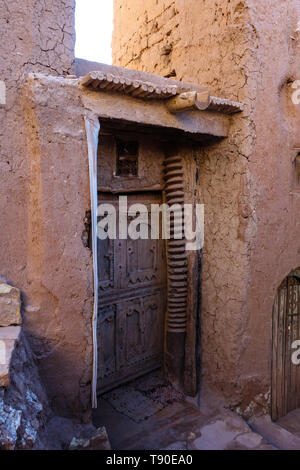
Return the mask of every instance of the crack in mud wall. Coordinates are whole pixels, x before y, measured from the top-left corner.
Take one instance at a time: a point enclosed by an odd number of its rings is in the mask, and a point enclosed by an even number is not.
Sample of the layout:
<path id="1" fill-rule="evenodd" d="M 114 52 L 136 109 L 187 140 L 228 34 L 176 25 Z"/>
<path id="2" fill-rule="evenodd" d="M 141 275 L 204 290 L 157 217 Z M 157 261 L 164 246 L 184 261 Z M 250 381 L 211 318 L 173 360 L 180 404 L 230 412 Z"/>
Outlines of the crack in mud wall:
<path id="1" fill-rule="evenodd" d="M 24 81 L 30 72 L 64 76 L 73 73 L 75 36 L 74 25 L 75 0 L 2 0 L 0 4 L 0 80 L 6 84 L 6 104 L 0 104 L 0 199 L 2 203 L 0 217 L 1 272 L 8 281 L 22 289 L 24 304 L 24 326 L 35 354 L 53 406 L 75 414 L 89 407 L 90 356 L 91 352 L 88 337 L 90 333 L 90 303 L 93 293 L 89 290 L 90 262 L 90 251 L 83 247 L 80 237 L 84 229 L 83 217 L 89 208 L 88 184 L 86 194 L 81 201 L 75 184 L 86 183 L 78 174 L 72 185 L 72 170 L 69 166 L 69 156 L 63 153 L 68 144 L 74 142 L 73 155 L 78 148 L 78 142 L 69 129 L 55 129 L 47 122 L 49 131 L 44 138 L 44 144 L 52 145 L 56 153 L 51 166 L 45 158 L 47 150 L 40 140 L 40 124 L 35 114 L 35 105 L 24 94 Z M 60 220 L 71 220 L 74 205 L 80 220 L 75 228 L 70 221 L 70 231 L 60 232 Z M 82 274 L 74 265 L 74 260 L 83 252 L 85 270 Z M 83 155 L 86 151 L 86 142 L 83 134 L 79 136 L 79 146 L 83 145 Z M 66 97 L 59 96 L 61 109 L 68 105 Z M 74 238 L 78 228 L 78 242 Z M 89 171 L 83 164 L 82 171 Z M 56 179 L 58 171 L 61 177 Z"/>
<path id="2" fill-rule="evenodd" d="M 212 94 L 243 102 L 245 106 L 244 114 L 233 117 L 229 138 L 224 142 L 198 150 L 200 174 L 197 201 L 205 204 L 205 242 L 203 254 L 202 303 L 202 360 L 203 386 L 213 387 L 227 397 L 231 405 L 247 404 L 260 393 L 268 393 L 270 386 L 271 316 L 275 290 L 288 272 L 300 263 L 299 236 L 300 228 L 296 218 L 300 200 L 297 195 L 291 194 L 292 160 L 296 155 L 292 149 L 300 123 L 298 111 L 290 105 L 291 90 L 289 82 L 297 78 L 297 62 L 299 65 L 299 0 L 285 2 L 269 1 L 263 2 L 231 0 L 199 1 L 188 0 L 150 1 L 146 4 L 136 1 L 115 0 L 115 26 L 113 42 L 113 63 L 208 86 Z"/>

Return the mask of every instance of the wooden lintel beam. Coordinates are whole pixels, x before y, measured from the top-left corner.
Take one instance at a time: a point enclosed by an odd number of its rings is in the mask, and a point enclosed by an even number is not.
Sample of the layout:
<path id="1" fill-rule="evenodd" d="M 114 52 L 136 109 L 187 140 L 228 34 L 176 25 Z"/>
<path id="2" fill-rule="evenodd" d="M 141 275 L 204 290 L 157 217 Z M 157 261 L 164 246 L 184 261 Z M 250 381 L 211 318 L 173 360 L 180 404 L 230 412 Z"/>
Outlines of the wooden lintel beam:
<path id="1" fill-rule="evenodd" d="M 166 101 L 166 105 L 168 110 L 172 113 L 176 113 L 181 112 L 192 110 L 205 110 L 209 107 L 210 103 L 210 93 L 207 91 L 200 92 L 194 91 L 185 92 L 178 95 Z"/>

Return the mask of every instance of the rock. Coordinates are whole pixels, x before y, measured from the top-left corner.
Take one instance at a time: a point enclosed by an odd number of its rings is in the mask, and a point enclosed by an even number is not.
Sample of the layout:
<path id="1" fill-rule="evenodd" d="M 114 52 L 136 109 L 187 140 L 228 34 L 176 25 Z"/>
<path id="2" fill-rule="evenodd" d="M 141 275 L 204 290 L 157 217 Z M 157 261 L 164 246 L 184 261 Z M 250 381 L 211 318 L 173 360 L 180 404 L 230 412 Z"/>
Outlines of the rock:
<path id="1" fill-rule="evenodd" d="M 100 427 L 97 431 L 95 435 L 89 439 L 81 439 L 73 438 L 69 447 L 69 450 L 111 450 L 111 446 L 109 441 L 105 427 Z"/>
<path id="2" fill-rule="evenodd" d="M 66 418 L 59 416 L 52 416 L 48 421 L 39 434 L 33 450 L 65 450 L 69 449 L 71 440 L 75 438 L 78 439 L 87 440 L 96 435 L 97 429 L 91 422 L 84 424 L 77 419 Z"/>
<path id="3" fill-rule="evenodd" d="M 9 370 L 10 368 L 11 358 L 15 347 L 20 335 L 21 328 L 17 326 L 12 326 L 8 327 L 0 327 L 0 387 L 8 387 L 10 380 Z"/>
<path id="4" fill-rule="evenodd" d="M 8 327 L 6 328 L 0 328 L 0 340 L 5 341 L 5 344 L 10 344 L 9 359 L 6 365 L 9 370 L 9 386 L 0 388 L 0 449 L 15 450 L 31 449 L 34 445 L 37 439 L 38 434 L 43 428 L 50 415 L 50 409 L 44 388 L 40 379 L 35 359 L 25 336 L 20 327 Z"/>
<path id="5" fill-rule="evenodd" d="M 22 323 L 22 319 L 20 310 L 21 306 L 20 293 L 19 289 L 15 288 L 4 283 L 0 283 L 0 327 L 6 327 L 14 325 L 19 325 Z"/>
<path id="6" fill-rule="evenodd" d="M 187 450 L 187 446 L 186 442 L 182 441 L 178 442 L 176 442 L 171 444 L 164 449 L 161 450 L 171 451 L 186 450 Z"/>
<path id="7" fill-rule="evenodd" d="M 226 449 L 227 445 L 228 445 L 233 441 L 237 434 L 236 430 L 229 427 L 225 421 L 218 420 L 214 422 L 205 426 L 201 430 L 201 437 L 195 440 L 192 447 L 198 450 L 221 450 Z"/>
<path id="8" fill-rule="evenodd" d="M 21 422 L 21 418 L 22 412 L 13 408 L 13 407 L 4 404 L 4 402 L 0 399 L 0 450 L 14 450 L 18 437 L 18 432 Z"/>
<path id="9" fill-rule="evenodd" d="M 279 422 L 273 422 L 269 415 L 265 415 L 252 418 L 250 422 L 250 425 L 253 430 L 263 436 L 264 440 L 275 447 L 281 450 L 300 450 L 300 437 L 297 435 L 290 432 L 286 429 L 280 426 Z"/>
<path id="10" fill-rule="evenodd" d="M 253 449 L 259 446 L 263 443 L 263 437 L 253 432 L 249 432 L 244 434 L 239 435 L 236 439 L 236 442 L 242 446 L 247 448 L 248 449 Z"/>
<path id="11" fill-rule="evenodd" d="M 226 449 L 235 442 L 235 439 L 242 434 L 249 434 L 251 431 L 249 427 L 245 421 L 234 413 L 228 412 L 227 413 L 221 414 L 217 416 L 207 424 L 201 428 L 201 436 L 194 440 L 189 442 L 189 448 L 196 450 L 222 450 Z"/>
<path id="12" fill-rule="evenodd" d="M 36 441 L 39 428 L 43 425 L 43 418 L 42 418 L 44 410 L 43 404 L 39 400 L 35 393 L 28 387 L 26 387 L 24 402 L 22 406 L 23 411 L 19 434 L 20 438 L 18 442 L 18 449 L 31 449 L 34 445 Z"/>

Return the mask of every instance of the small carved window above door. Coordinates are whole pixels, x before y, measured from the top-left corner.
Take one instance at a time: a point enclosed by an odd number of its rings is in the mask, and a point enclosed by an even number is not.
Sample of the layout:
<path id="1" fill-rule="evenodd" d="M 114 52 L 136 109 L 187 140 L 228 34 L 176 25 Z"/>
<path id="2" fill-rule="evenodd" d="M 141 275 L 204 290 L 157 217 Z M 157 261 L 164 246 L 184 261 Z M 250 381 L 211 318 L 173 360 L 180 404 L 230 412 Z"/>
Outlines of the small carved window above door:
<path id="1" fill-rule="evenodd" d="M 136 141 L 125 141 L 117 138 L 116 143 L 117 156 L 116 175 L 119 176 L 138 176 L 138 163 L 139 143 Z"/>

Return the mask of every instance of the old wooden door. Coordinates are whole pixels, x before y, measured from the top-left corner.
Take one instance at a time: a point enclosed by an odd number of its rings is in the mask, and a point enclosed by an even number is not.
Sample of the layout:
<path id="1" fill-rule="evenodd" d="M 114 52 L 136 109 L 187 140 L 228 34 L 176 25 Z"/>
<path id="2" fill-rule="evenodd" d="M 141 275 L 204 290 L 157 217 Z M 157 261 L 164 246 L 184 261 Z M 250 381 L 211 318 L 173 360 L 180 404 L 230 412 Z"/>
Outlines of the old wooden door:
<path id="1" fill-rule="evenodd" d="M 285 415 L 290 411 L 300 407 L 300 365 L 297 365 L 292 362 L 292 356 L 295 351 L 292 347 L 293 342 L 300 339 L 300 277 L 297 272 L 286 278 L 278 290 L 275 301 L 273 311 L 273 344 L 272 367 L 272 419 L 275 420 Z"/>
<path id="2" fill-rule="evenodd" d="M 98 347 L 98 392 L 102 393 L 156 368 L 162 365 L 164 334 L 164 325 L 166 294 L 165 290 L 166 282 L 165 270 L 166 262 L 165 258 L 164 241 L 160 240 L 152 240 L 150 236 L 148 240 L 119 239 L 98 241 L 99 282 Z M 144 204 L 150 212 L 151 204 L 161 203 L 161 193 L 151 193 L 128 194 L 128 206 L 135 203 Z M 115 206 L 117 217 L 117 233 L 118 231 L 118 197 L 110 194 L 99 194 L 99 202 L 110 203 Z M 149 231 L 151 218 L 149 216 Z"/>

